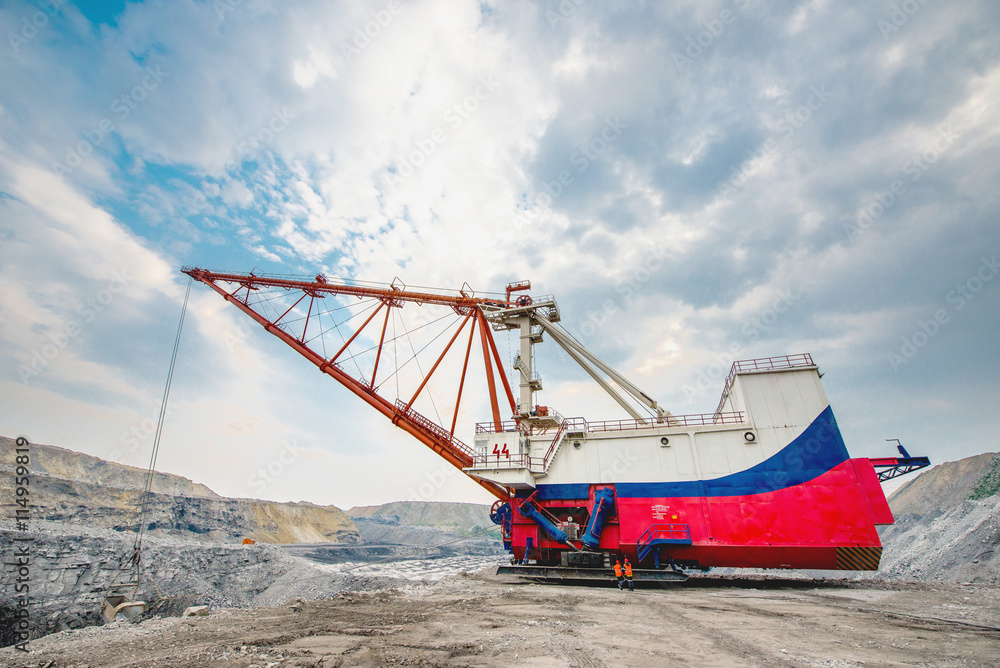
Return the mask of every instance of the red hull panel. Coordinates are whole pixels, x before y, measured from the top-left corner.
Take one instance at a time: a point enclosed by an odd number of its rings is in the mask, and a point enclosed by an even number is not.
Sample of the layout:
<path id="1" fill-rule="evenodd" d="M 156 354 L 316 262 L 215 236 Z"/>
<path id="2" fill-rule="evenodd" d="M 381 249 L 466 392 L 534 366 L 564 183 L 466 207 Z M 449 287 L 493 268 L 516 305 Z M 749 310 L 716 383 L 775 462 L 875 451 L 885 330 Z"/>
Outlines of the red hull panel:
<path id="1" fill-rule="evenodd" d="M 717 497 L 617 498 L 617 516 L 604 528 L 599 549 L 619 552 L 637 562 L 637 542 L 645 530 L 655 523 L 688 525 L 692 545 L 660 545 L 660 558 L 700 565 L 761 568 L 862 569 L 877 567 L 881 544 L 874 525 L 892 523 L 892 517 L 870 462 L 866 458 L 845 461 L 810 481 L 771 492 Z M 535 523 L 515 512 L 512 538 L 515 556 L 523 559 L 526 545 L 557 550 L 566 548 L 547 537 Z M 547 507 L 582 505 L 587 501 L 542 502 Z"/>

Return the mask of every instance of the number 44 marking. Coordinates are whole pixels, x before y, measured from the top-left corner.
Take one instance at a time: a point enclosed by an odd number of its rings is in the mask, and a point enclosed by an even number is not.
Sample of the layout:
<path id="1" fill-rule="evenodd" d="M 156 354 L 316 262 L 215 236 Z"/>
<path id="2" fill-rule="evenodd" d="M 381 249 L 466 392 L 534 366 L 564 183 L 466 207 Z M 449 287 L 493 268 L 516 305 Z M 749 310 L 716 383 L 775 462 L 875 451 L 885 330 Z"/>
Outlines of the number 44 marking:
<path id="1" fill-rule="evenodd" d="M 499 443 L 494 445 L 493 454 L 497 456 L 498 458 L 502 455 L 509 459 L 510 459 L 510 455 L 507 444 L 504 443 L 501 450 Z"/>

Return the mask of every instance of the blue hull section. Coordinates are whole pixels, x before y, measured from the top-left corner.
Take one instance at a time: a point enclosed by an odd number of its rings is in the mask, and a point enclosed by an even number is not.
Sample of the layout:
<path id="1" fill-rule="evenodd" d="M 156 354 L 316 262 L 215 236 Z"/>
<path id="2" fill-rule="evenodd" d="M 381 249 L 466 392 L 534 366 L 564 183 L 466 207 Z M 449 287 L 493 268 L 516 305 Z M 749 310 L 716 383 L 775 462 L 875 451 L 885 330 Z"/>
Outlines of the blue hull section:
<path id="1" fill-rule="evenodd" d="M 801 484 L 819 477 L 850 458 L 832 410 L 829 405 L 802 433 L 778 453 L 750 469 L 711 480 L 666 482 L 615 483 L 616 495 L 621 498 L 661 498 L 742 496 L 776 491 Z M 537 485 L 537 499 L 544 500 L 589 499 L 591 485 L 587 483 Z"/>

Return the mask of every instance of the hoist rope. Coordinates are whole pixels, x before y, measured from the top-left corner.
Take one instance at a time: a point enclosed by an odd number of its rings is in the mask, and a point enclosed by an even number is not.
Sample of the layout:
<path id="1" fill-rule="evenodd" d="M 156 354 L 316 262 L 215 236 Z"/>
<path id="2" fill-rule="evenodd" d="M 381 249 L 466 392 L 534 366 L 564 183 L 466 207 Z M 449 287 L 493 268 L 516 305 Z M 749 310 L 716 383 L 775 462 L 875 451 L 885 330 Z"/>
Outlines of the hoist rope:
<path id="1" fill-rule="evenodd" d="M 419 362 L 415 348 L 409 331 L 406 331 L 406 337 L 413 353 L 411 360 L 415 362 L 419 373 L 422 379 L 425 377 Z M 443 423 L 433 398 L 430 388 L 427 388 L 427 395 L 430 399 L 431 404 L 437 418 L 439 424 Z M 421 352 L 426 348 L 445 332 L 449 328 L 446 328 L 421 348 Z M 397 367 L 397 371 L 402 367 Z"/>
<path id="2" fill-rule="evenodd" d="M 163 393 L 159 415 L 143 492 L 140 498 L 140 518 L 136 533 L 133 558 L 137 567 L 137 587 L 138 583 L 139 557 L 141 549 L 143 534 L 145 529 L 152 484 L 154 479 L 156 462 L 165 420 L 174 371 L 193 279 L 189 278 L 172 352 L 171 359 Z"/>

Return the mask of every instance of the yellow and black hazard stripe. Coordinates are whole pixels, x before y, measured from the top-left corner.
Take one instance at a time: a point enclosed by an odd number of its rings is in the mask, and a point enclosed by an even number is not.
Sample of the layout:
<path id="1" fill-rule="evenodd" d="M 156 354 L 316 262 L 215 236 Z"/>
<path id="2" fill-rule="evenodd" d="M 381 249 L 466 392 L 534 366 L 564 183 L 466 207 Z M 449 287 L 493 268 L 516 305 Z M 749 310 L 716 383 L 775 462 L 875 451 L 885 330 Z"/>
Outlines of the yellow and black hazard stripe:
<path id="1" fill-rule="evenodd" d="M 839 570 L 877 570 L 879 565 L 883 547 L 836 547 L 836 568 Z"/>

